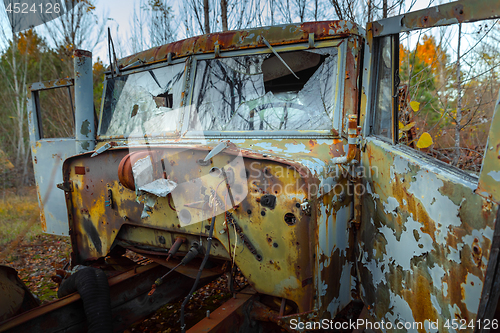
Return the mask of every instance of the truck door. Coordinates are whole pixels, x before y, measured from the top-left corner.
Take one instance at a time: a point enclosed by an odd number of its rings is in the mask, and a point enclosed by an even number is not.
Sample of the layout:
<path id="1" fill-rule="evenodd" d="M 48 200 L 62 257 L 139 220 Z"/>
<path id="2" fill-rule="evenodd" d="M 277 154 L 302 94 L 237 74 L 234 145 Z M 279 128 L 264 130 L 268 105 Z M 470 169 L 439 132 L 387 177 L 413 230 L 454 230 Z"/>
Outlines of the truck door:
<path id="1" fill-rule="evenodd" d="M 33 165 L 38 197 L 41 210 L 41 216 L 42 228 L 44 232 L 59 235 L 68 235 L 69 230 L 65 196 L 65 192 L 57 188 L 57 184 L 63 184 L 62 165 L 65 159 L 76 154 L 76 141 L 74 137 L 74 125 L 73 98 L 70 90 L 73 85 L 73 79 L 62 79 L 55 81 L 35 83 L 30 86 L 31 96 L 28 101 L 30 140 L 32 152 Z M 60 99 L 61 110 L 57 110 L 63 117 L 67 118 L 65 129 L 51 127 L 50 117 L 57 111 L 49 108 L 49 99 Z"/>
<path id="2" fill-rule="evenodd" d="M 424 17 L 429 26 L 458 22 L 457 18 L 464 22 L 482 19 L 471 15 L 472 2 L 464 1 L 383 20 L 368 25 L 368 44 L 372 55 L 368 80 L 366 119 L 363 125 L 364 137 L 361 144 L 361 165 L 364 170 L 361 222 L 357 235 L 357 275 L 360 285 L 360 295 L 366 306 L 372 323 L 384 321 L 386 331 L 441 332 L 455 331 L 457 324 L 472 332 L 479 319 L 486 320 L 485 307 L 497 264 L 498 243 L 494 241 L 499 228 L 497 224 L 499 178 L 496 173 L 500 168 L 497 147 L 494 156 L 483 159 L 483 168 L 487 165 L 490 178 L 482 191 L 476 191 L 480 177 L 449 165 L 405 144 L 398 144 L 398 104 L 399 32 L 420 28 Z M 498 124 L 492 123 L 489 140 L 498 136 Z M 495 117 L 498 123 L 500 108 L 497 102 Z M 481 180 L 488 178 L 481 173 Z M 459 11 L 462 18 L 455 17 Z"/>

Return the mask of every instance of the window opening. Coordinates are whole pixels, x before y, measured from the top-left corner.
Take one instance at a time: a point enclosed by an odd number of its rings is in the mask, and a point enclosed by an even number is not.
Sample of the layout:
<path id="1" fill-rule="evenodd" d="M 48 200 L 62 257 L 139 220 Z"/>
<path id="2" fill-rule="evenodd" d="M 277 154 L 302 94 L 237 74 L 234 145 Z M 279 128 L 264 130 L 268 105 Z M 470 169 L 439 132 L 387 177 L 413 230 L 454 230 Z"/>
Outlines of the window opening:
<path id="1" fill-rule="evenodd" d="M 179 123 L 180 107 L 184 82 L 184 74 L 185 64 L 181 63 L 156 69 L 112 78 L 107 80 L 103 114 L 100 132 L 103 135 L 151 135 L 155 133 L 172 132 L 179 129 Z"/>
<path id="2" fill-rule="evenodd" d="M 335 100 L 338 76 L 338 48 L 332 47 L 321 49 L 287 52 L 279 52 L 282 58 L 299 78 L 294 77 L 288 68 L 273 54 L 263 54 L 198 61 L 196 73 L 193 100 L 193 110 L 189 125 L 190 130 L 238 131 L 267 130 L 332 130 L 333 112 L 339 101 Z"/>

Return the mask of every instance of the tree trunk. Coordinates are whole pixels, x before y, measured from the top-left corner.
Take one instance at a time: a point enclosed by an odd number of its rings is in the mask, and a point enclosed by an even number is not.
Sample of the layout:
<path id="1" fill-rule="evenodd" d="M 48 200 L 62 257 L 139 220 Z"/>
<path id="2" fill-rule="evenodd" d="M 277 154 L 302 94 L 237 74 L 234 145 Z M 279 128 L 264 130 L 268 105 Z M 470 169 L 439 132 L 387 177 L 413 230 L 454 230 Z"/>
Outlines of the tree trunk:
<path id="1" fill-rule="evenodd" d="M 221 13 L 222 27 L 222 31 L 227 31 L 228 29 L 227 9 L 227 0 L 221 0 L 220 4 L 221 8 Z"/>
<path id="2" fill-rule="evenodd" d="M 332 4 L 339 20 L 343 20 L 343 14 L 339 4 L 337 0 L 331 0 L 332 2 Z"/>
<path id="3" fill-rule="evenodd" d="M 203 2 L 204 12 L 204 26 L 205 32 L 203 33 L 207 34 L 210 33 L 209 13 L 209 2 L 208 0 L 204 0 Z"/>
<path id="4" fill-rule="evenodd" d="M 387 0 L 383 0 L 383 18 L 387 18 L 388 12 Z"/>

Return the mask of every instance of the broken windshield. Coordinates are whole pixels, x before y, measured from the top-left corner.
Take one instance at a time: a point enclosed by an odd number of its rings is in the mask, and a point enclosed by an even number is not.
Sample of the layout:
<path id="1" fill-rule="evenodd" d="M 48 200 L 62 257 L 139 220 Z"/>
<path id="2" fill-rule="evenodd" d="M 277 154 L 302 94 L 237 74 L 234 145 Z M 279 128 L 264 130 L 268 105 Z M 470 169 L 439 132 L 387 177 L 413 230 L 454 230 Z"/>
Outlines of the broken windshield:
<path id="1" fill-rule="evenodd" d="M 197 65 L 193 101 L 194 111 L 191 116 L 189 128 L 195 130 L 231 131 L 250 130 L 328 130 L 332 129 L 338 73 L 338 63 L 337 48 L 286 52 L 279 53 L 284 61 L 271 54 L 263 54 L 199 61 Z M 298 77 L 298 80 L 286 66 L 283 61 L 288 65 Z"/>
<path id="2" fill-rule="evenodd" d="M 172 132 L 179 129 L 180 104 L 184 79 L 185 63 L 173 65 L 109 79 L 107 83 L 100 135 L 140 135 L 164 132 Z"/>

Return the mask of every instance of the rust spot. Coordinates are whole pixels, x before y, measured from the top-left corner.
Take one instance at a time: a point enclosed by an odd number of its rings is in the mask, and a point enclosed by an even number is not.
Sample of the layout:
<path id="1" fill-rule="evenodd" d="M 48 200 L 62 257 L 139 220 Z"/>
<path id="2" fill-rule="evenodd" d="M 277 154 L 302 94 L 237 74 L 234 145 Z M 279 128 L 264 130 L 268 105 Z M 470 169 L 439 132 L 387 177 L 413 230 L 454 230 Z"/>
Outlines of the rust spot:
<path id="1" fill-rule="evenodd" d="M 462 22 L 464 19 L 464 12 L 463 5 L 461 4 L 457 4 L 453 9 L 453 13 L 455 17 L 456 17 L 459 22 Z"/>
<path id="2" fill-rule="evenodd" d="M 81 166 L 75 166 L 75 174 L 80 175 L 85 175 L 86 171 L 85 167 Z"/>

